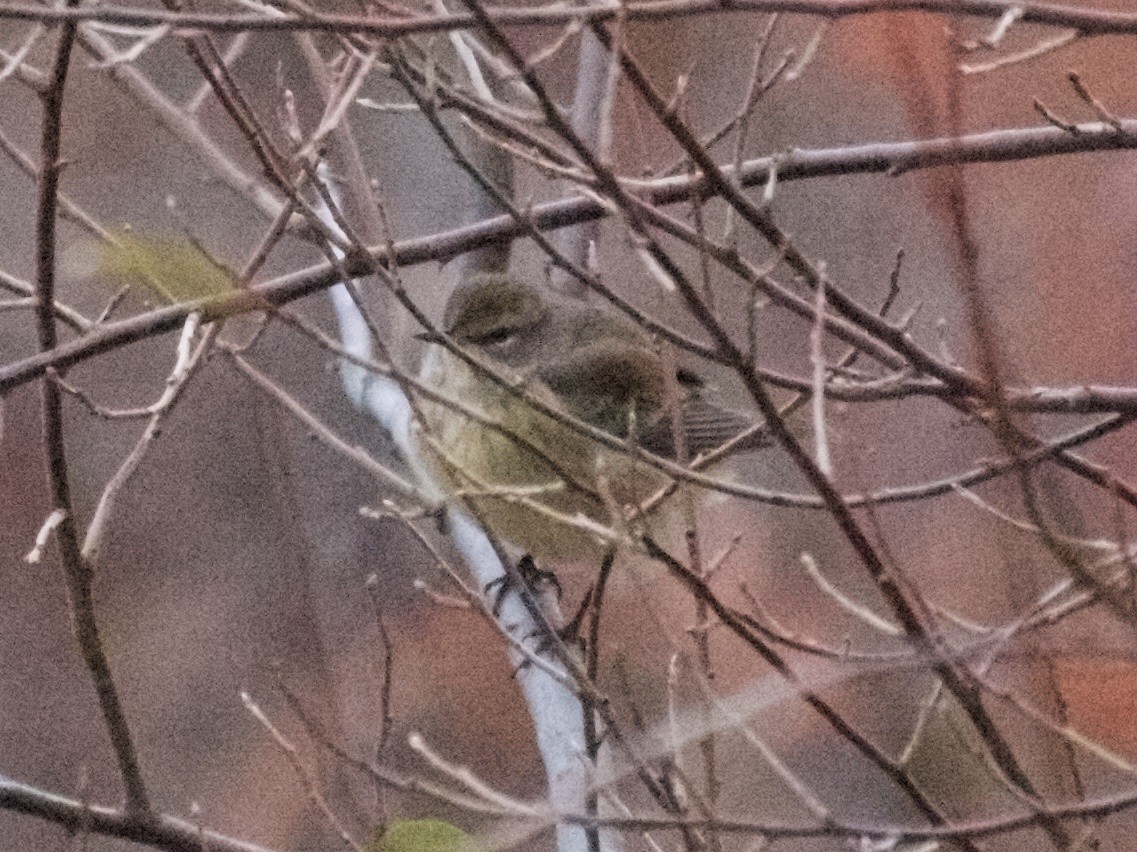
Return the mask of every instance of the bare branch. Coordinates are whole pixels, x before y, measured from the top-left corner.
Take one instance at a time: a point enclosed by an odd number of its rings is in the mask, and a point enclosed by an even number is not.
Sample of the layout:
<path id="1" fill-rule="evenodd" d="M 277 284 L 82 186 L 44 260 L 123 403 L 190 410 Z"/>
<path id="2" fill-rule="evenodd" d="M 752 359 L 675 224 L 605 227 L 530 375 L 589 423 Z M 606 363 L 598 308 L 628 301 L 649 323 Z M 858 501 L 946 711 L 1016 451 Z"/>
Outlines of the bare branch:
<path id="1" fill-rule="evenodd" d="M 139 819 L 150 813 L 150 804 L 126 718 L 100 638 L 92 593 L 92 570 L 81 551 L 65 449 L 61 389 L 48 373 L 40 384 L 47 471 L 53 510 L 63 514 L 54 532 L 67 584 L 76 640 L 93 681 L 126 792 L 127 812 Z M 40 351 L 49 351 L 57 345 L 55 296 L 56 235 L 63 98 L 77 26 L 70 22 L 62 26 L 47 83 L 42 96 L 43 110 L 35 221 L 37 324 Z"/>
<path id="2" fill-rule="evenodd" d="M 128 840 L 171 852 L 201 852 L 203 846 L 215 852 L 274 852 L 269 848 L 228 836 L 187 821 L 163 814 L 141 815 L 118 809 L 94 805 L 61 796 L 0 776 L 0 809 L 37 817 L 61 826 L 69 831 L 80 831 Z"/>
<path id="3" fill-rule="evenodd" d="M 1079 126 L 1078 138 L 1054 128 L 1006 131 L 925 142 L 870 145 L 857 148 L 788 154 L 777 159 L 780 181 L 854 173 L 929 168 L 952 162 L 1000 161 L 1087 151 L 1137 147 L 1137 121 L 1124 120 L 1125 135 L 1102 123 Z M 190 313 L 201 312 L 205 322 L 286 303 L 334 285 L 338 280 L 329 264 L 320 264 L 231 296 L 170 306 L 105 327 L 83 339 L 0 368 L 0 393 L 38 377 L 49 365 L 61 369 L 123 345 L 180 327 Z M 391 259 L 400 266 L 447 260 L 486 244 L 518 236 L 531 227 L 546 231 L 609 214 L 607 207 L 591 199 L 583 198 L 537 205 L 528 214 L 528 226 L 521 226 L 510 216 L 501 216 L 445 232 L 398 242 L 390 253 L 385 245 L 372 250 L 369 259 L 347 258 L 345 268 L 350 275 L 362 275 Z M 1023 410 L 1052 411 L 1112 411 L 1135 395 L 1119 390 L 1112 402 L 1101 398 L 1103 393 L 1114 396 L 1107 388 L 1087 394 L 1076 392 L 1037 406 L 1021 399 Z M 703 176 L 667 179 L 648 189 L 640 185 L 636 196 L 649 205 L 674 203 L 709 192 Z M 743 186 L 766 180 L 771 161 L 762 160 L 749 163 L 742 177 Z"/>
<path id="4" fill-rule="evenodd" d="M 379 38 L 394 39 L 413 34 L 469 29 L 476 21 L 469 14 L 431 15 L 403 14 L 395 19 L 318 13 L 296 14 L 242 14 L 170 12 L 110 6 L 96 8 L 64 9 L 12 3 L 0 7 L 0 17 L 49 23 L 67 21 L 102 21 L 139 26 L 168 25 L 181 30 L 198 30 L 220 32 L 318 30 L 327 32 L 365 34 Z M 890 12 L 919 11 L 970 15 L 999 20 L 1009 8 L 1006 0 L 729 0 L 647 0 L 626 4 L 628 20 L 656 20 L 727 12 L 784 12 L 834 18 Z M 1074 29 L 1088 36 L 1137 33 L 1137 14 L 1023 1 L 1020 21 Z M 526 9 L 511 7 L 489 7 L 489 19 L 498 25 L 512 27 L 562 25 L 573 21 L 606 22 L 618 16 L 617 4 L 600 4 L 593 6 L 549 6 Z"/>

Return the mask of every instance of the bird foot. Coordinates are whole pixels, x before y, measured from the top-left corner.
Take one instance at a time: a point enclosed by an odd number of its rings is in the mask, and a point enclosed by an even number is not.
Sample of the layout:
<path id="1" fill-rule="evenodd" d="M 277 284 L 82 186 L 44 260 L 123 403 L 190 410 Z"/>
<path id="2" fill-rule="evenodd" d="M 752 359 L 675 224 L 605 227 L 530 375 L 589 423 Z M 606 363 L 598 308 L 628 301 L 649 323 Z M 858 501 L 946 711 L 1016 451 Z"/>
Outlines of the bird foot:
<path id="1" fill-rule="evenodd" d="M 555 574 L 551 571 L 540 569 L 531 555 L 525 554 L 517 564 L 517 576 L 529 591 L 538 596 L 550 585 L 555 589 L 558 601 L 562 596 L 562 588 Z M 500 616 L 501 607 L 507 594 L 516 590 L 517 579 L 509 572 L 486 584 L 484 591 L 487 596 L 493 595 L 492 613 L 496 616 Z"/>

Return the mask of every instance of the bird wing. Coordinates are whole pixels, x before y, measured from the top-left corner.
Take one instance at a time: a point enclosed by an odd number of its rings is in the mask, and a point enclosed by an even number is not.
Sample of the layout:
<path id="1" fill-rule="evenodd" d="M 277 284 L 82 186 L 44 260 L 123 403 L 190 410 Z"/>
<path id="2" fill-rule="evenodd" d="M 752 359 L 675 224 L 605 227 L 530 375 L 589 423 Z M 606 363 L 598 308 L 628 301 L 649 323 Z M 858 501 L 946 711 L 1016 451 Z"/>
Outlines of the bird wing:
<path id="1" fill-rule="evenodd" d="M 554 393 L 568 412 L 622 439 L 627 437 L 631 426 L 636 444 L 653 453 L 673 460 L 677 455 L 660 362 L 655 352 L 632 343 L 608 341 L 574 348 L 571 352 L 538 367 L 537 375 Z M 694 456 L 716 448 L 754 426 L 753 418 L 708 402 L 700 392 L 701 382 L 692 374 L 682 370 L 677 377 L 682 400 L 680 404 L 688 456 Z M 751 450 L 770 445 L 768 435 L 760 431 L 746 439 L 738 449 Z"/>
<path id="2" fill-rule="evenodd" d="M 733 439 L 754 426 L 754 420 L 741 413 L 726 409 L 709 402 L 697 394 L 691 394 L 682 404 L 682 417 L 688 455 L 692 457 L 712 450 Z M 652 453 L 668 458 L 677 458 L 671 417 L 662 417 L 638 437 L 640 446 Z M 738 450 L 752 450 L 770 445 L 769 437 L 762 429 L 747 438 L 739 445 Z"/>
<path id="3" fill-rule="evenodd" d="M 621 338 L 596 341 L 550 358 L 536 368 L 537 377 L 552 391 L 568 412 L 620 438 L 627 437 L 631 422 L 654 422 L 661 410 L 664 388 L 657 355 L 653 351 Z"/>

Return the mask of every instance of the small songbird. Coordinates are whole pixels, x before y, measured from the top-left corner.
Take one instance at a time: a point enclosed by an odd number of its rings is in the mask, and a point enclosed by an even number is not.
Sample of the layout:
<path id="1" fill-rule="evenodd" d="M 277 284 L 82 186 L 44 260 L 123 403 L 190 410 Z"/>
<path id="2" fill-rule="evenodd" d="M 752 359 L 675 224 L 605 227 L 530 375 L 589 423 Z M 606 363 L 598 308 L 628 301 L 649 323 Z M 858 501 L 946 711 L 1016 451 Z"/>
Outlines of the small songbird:
<path id="1" fill-rule="evenodd" d="M 643 502 L 670 479 L 630 450 L 632 446 L 674 460 L 679 429 L 688 458 L 723 444 L 752 426 L 750 419 L 705 402 L 698 377 L 684 370 L 668 369 L 655 343 L 636 323 L 614 310 L 566 297 L 504 275 L 478 275 L 459 284 L 446 305 L 442 327 L 446 336 L 506 380 L 499 383 L 443 346 L 437 336 L 423 364 L 421 383 L 467 411 L 420 396 L 418 403 L 424 421 L 418 444 L 433 473 L 449 493 L 466 495 L 492 532 L 535 556 L 557 559 L 590 557 L 603 551 L 595 526 L 612 527 L 615 512 Z M 534 406 L 527 397 L 580 420 L 622 441 L 621 449 L 602 444 Z M 746 439 L 744 450 L 763 445 L 760 437 Z"/>

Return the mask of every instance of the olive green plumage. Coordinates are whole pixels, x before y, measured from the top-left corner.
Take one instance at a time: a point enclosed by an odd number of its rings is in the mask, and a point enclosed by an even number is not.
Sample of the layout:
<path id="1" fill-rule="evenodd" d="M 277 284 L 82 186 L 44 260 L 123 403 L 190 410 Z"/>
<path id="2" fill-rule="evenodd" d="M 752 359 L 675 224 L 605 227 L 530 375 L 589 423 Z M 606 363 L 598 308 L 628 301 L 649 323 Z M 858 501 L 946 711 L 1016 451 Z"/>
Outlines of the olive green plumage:
<path id="1" fill-rule="evenodd" d="M 609 448 L 536 409 L 515 389 L 625 441 L 662 456 L 675 456 L 672 412 L 681 412 L 688 454 L 694 455 L 726 441 L 750 425 L 744 417 L 709 405 L 700 397 L 698 382 L 684 371 L 668 377 L 654 341 L 631 320 L 613 310 L 567 298 L 505 276 L 478 276 L 460 284 L 446 305 L 442 328 L 452 340 L 501 373 L 510 386 L 505 388 L 438 344 L 431 348 L 421 375 L 426 385 L 509 431 L 507 435 L 468 415 L 424 398 L 419 403 L 430 438 L 419 441 L 425 458 L 448 491 L 470 496 L 478 513 L 497 535 L 540 557 L 590 556 L 600 548 L 595 533 L 558 521 L 549 514 L 612 526 L 616 508 L 640 503 L 668 481 L 664 475 L 630 453 Z M 521 494 L 549 512 L 523 505 Z"/>

